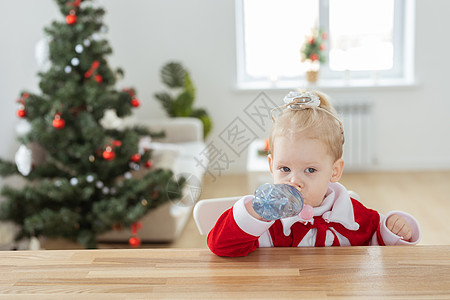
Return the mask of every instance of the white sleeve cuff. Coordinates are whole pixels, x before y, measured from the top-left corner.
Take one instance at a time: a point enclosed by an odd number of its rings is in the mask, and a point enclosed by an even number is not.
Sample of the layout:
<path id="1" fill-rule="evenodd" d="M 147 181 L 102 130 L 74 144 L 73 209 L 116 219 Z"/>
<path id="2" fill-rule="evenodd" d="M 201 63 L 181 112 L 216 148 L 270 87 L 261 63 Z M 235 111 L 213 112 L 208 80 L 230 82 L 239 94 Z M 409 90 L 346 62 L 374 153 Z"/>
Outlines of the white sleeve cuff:
<path id="1" fill-rule="evenodd" d="M 387 214 L 381 221 L 380 228 L 380 233 L 382 238 L 385 245 L 415 245 L 419 242 L 421 237 L 421 233 L 419 225 L 417 220 L 411 215 L 407 213 L 398 211 L 392 211 Z M 410 241 L 406 241 L 389 230 L 386 225 L 386 221 L 390 215 L 394 215 L 392 214 L 396 214 L 401 216 L 407 221 L 411 228 L 412 232 L 412 236 Z"/>
<path id="2" fill-rule="evenodd" d="M 233 207 L 233 216 L 237 224 L 242 230 L 248 234 L 255 236 L 260 236 L 271 227 L 274 221 L 268 222 L 259 220 L 251 216 L 247 210 L 245 204 L 253 200 L 254 195 L 247 195 L 242 198 L 235 203 Z"/>

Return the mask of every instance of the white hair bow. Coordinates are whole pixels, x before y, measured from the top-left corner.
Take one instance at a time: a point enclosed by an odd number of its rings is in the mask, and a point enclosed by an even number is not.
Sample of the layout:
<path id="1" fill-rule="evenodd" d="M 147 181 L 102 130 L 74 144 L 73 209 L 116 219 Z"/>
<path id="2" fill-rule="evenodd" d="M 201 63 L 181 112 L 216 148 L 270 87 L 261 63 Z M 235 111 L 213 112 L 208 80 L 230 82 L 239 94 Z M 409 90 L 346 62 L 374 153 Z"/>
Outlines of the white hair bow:
<path id="1" fill-rule="evenodd" d="M 320 99 L 318 95 L 314 93 L 309 91 L 305 92 L 297 92 L 291 91 L 285 96 L 283 100 L 286 105 L 291 109 L 296 110 L 301 110 L 310 107 L 319 107 L 321 102 L 320 103 Z"/>
<path id="2" fill-rule="evenodd" d="M 272 120 L 275 121 L 274 112 L 282 109 L 287 108 L 294 110 L 302 110 L 310 108 L 316 108 L 321 109 L 320 104 L 321 102 L 319 96 L 315 93 L 311 91 L 299 92 L 291 91 L 284 97 L 283 101 L 285 104 L 281 106 L 272 109 L 271 114 Z"/>
<path id="3" fill-rule="evenodd" d="M 337 116 L 325 109 L 319 106 L 321 103 L 320 98 L 315 92 L 309 91 L 299 92 L 291 91 L 284 97 L 283 101 L 285 104 L 281 106 L 273 108 L 271 112 L 272 121 L 275 122 L 274 113 L 275 112 L 282 109 L 287 108 L 294 110 L 315 109 L 321 110 L 328 114 L 337 120 L 339 124 L 341 129 L 341 133 L 343 134 L 343 127 L 342 123 Z"/>

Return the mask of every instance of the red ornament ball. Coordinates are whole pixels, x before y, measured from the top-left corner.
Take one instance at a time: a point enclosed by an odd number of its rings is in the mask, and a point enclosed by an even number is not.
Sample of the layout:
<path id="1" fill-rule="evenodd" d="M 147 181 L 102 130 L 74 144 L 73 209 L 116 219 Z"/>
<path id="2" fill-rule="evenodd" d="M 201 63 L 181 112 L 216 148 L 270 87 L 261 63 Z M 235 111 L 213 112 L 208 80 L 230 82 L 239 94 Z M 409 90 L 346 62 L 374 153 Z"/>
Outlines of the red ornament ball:
<path id="1" fill-rule="evenodd" d="M 131 237 L 129 240 L 129 242 L 130 246 L 135 247 L 139 247 L 141 245 L 141 241 L 140 238 L 136 237 Z"/>
<path id="2" fill-rule="evenodd" d="M 107 148 L 103 153 L 102 155 L 104 159 L 109 161 L 110 160 L 114 160 L 115 156 L 115 154 L 110 147 L 107 147 Z"/>
<path id="3" fill-rule="evenodd" d="M 135 154 L 131 156 L 131 161 L 136 162 L 134 163 L 138 163 L 140 161 L 141 157 L 142 156 L 138 153 Z"/>
<path id="4" fill-rule="evenodd" d="M 24 118 L 26 116 L 26 112 L 25 109 L 19 109 L 17 112 L 17 116 L 21 118 Z"/>
<path id="5" fill-rule="evenodd" d="M 70 14 L 66 16 L 66 23 L 70 25 L 74 25 L 77 21 L 77 16 L 75 15 Z"/>
<path id="6" fill-rule="evenodd" d="M 117 147 L 121 147 L 122 146 L 122 142 L 117 140 L 116 140 L 112 142 L 112 145 Z"/>
<path id="7" fill-rule="evenodd" d="M 310 55 L 310 59 L 313 61 L 319 60 L 319 55 L 315 53 L 314 53 Z"/>
<path id="8" fill-rule="evenodd" d="M 140 101 L 138 99 L 134 98 L 131 100 L 131 105 L 134 107 L 139 107 L 140 105 Z"/>
<path id="9" fill-rule="evenodd" d="M 55 117 L 53 121 L 53 127 L 56 129 L 63 129 L 65 126 L 65 120 L 60 117 L 61 116 L 57 114 L 56 116 L 55 114 Z"/>
<path id="10" fill-rule="evenodd" d="M 150 160 L 146 162 L 145 163 L 145 167 L 150 168 L 153 166 L 153 162 L 154 161 Z"/>
<path id="11" fill-rule="evenodd" d="M 102 83 L 103 81 L 103 79 L 101 75 L 95 75 L 94 80 L 98 83 Z"/>

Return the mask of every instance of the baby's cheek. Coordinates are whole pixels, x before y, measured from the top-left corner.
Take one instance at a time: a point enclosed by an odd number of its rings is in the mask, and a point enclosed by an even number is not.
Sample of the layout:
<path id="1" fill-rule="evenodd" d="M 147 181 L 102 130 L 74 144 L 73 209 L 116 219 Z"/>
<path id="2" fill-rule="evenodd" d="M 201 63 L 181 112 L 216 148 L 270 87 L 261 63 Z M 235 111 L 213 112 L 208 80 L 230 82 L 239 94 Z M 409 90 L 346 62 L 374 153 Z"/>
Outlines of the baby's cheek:
<path id="1" fill-rule="evenodd" d="M 274 172 L 273 176 L 274 182 L 274 184 L 279 184 L 286 183 L 285 181 L 285 177 L 283 173 L 280 174 L 280 172 Z"/>
<path id="2" fill-rule="evenodd" d="M 313 195 L 311 195 L 311 199 L 310 197 L 311 203 L 307 203 L 314 207 L 319 207 L 322 203 L 325 197 L 325 193 L 320 192 L 322 191 L 318 191 Z"/>

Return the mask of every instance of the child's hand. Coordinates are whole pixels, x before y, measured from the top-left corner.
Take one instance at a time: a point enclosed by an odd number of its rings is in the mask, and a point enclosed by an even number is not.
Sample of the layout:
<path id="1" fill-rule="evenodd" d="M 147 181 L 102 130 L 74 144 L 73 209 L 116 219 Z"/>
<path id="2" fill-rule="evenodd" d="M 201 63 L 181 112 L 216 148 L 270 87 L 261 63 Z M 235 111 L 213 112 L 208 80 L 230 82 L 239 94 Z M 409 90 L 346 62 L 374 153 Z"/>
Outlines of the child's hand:
<path id="1" fill-rule="evenodd" d="M 398 215 L 394 214 L 393 213 L 386 221 L 386 225 L 389 230 L 393 233 L 401 237 L 402 237 L 403 240 L 408 241 L 411 239 L 412 235 L 412 231 L 410 226 L 404 218 Z"/>
<path id="2" fill-rule="evenodd" d="M 262 217 L 257 213 L 256 212 L 253 208 L 252 203 L 252 201 L 249 201 L 245 206 L 249 214 L 253 217 L 258 220 L 265 221 L 267 221 L 262 218 L 264 217 Z"/>

